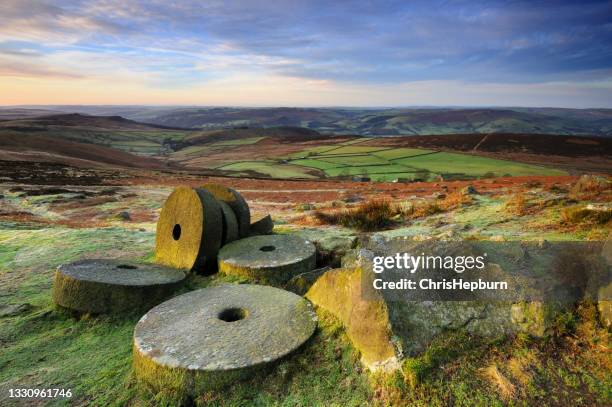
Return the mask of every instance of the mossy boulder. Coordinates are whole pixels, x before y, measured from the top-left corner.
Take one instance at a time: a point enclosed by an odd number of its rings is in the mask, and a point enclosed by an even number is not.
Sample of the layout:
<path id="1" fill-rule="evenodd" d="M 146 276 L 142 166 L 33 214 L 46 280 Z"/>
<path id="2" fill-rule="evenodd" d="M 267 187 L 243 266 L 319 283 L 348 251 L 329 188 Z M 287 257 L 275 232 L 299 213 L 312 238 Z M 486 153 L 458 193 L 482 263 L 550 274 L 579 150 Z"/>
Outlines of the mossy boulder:
<path id="1" fill-rule="evenodd" d="M 453 248 L 464 254 L 466 249 L 463 242 L 419 242 L 405 241 L 395 245 L 380 236 L 375 236 L 373 241 L 362 241 L 365 248 L 349 252 L 341 269 L 330 270 L 317 279 L 305 295 L 314 304 L 333 314 L 345 325 L 349 338 L 361 354 L 362 362 L 371 370 L 389 370 L 399 367 L 403 358 L 420 354 L 440 335 L 449 331 L 460 331 L 483 337 L 496 338 L 521 332 L 536 336 L 544 336 L 551 332 L 560 313 L 572 307 L 576 300 L 589 296 L 606 276 L 605 267 L 600 257 L 589 257 L 597 251 L 597 245 L 569 245 L 542 247 L 536 245 L 488 243 L 489 258 L 497 261 L 487 268 L 494 281 L 505 280 L 516 290 L 504 297 L 498 292 L 476 292 L 473 299 L 451 298 L 448 293 L 383 290 L 372 290 L 372 281 L 381 275 L 373 273 L 372 260 L 374 253 L 389 255 L 404 252 L 421 254 L 433 246 L 453 254 Z M 532 274 L 530 278 L 519 273 L 526 270 Z M 578 253 L 585 254 L 582 259 Z"/>
<path id="2" fill-rule="evenodd" d="M 320 277 L 308 291 L 305 296 L 314 304 L 331 313 L 342 321 L 353 344 L 360 351 L 362 363 L 372 370 L 394 370 L 399 368 L 399 359 L 392 341 L 393 333 L 389 318 L 388 307 L 382 298 L 372 301 L 363 299 L 361 290 L 362 274 L 361 268 L 354 269 L 334 269 L 327 272 Z"/>
<path id="3" fill-rule="evenodd" d="M 287 235 L 266 235 L 250 237 L 233 242 L 223 247 L 219 253 L 218 258 L 219 272 L 228 275 L 244 277 L 254 282 L 273 285 L 285 283 L 293 277 L 299 274 L 313 270 L 316 264 L 316 250 L 314 245 L 310 242 L 297 236 Z"/>
<path id="4" fill-rule="evenodd" d="M 245 285 L 226 285 L 189 292 L 158 305 L 141 318 L 134 329 L 134 371 L 137 379 L 157 393 L 169 393 L 186 397 L 221 388 L 235 382 L 263 372 L 274 363 L 298 348 L 313 334 L 316 327 L 316 316 L 308 302 L 295 294 L 272 287 L 243 284 Z"/>
<path id="5" fill-rule="evenodd" d="M 327 265 L 334 267 L 340 267 L 343 257 L 352 249 L 358 245 L 358 238 L 355 231 L 349 229 L 336 227 L 320 227 L 318 228 L 305 228 L 295 232 L 295 235 L 299 236 L 312 242 L 317 248 L 318 261 L 320 266 Z"/>
<path id="6" fill-rule="evenodd" d="M 83 260 L 60 266 L 55 273 L 52 291 L 52 297 L 55 303 L 61 307 L 79 312 L 96 314 L 129 312 L 147 309 L 160 303 L 174 293 L 184 282 L 185 274 L 181 271 L 157 265 L 113 260 Z"/>

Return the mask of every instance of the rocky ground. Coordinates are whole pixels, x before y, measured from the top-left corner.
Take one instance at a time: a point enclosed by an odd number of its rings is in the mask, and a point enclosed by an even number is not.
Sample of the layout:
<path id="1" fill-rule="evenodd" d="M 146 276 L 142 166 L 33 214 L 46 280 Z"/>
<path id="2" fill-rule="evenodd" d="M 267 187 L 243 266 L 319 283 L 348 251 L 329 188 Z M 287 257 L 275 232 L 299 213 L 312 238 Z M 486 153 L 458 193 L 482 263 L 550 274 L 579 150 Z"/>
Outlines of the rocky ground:
<path id="1" fill-rule="evenodd" d="M 408 184 L 292 181 L 210 178 L 184 173 L 93 171 L 76 174 L 58 170 L 45 177 L 43 168 L 34 179 L 24 179 L 15 168 L 0 184 L 0 378 L 0 405 L 18 403 L 5 397 L 10 387 L 72 387 L 73 400 L 40 400 L 39 405 L 149 405 L 157 401 L 169 401 L 138 387 L 131 376 L 131 333 L 139 316 L 113 317 L 72 316 L 55 310 L 50 298 L 51 277 L 57 265 L 82 258 L 117 258 L 152 261 L 155 227 L 162 203 L 175 185 L 220 182 L 239 190 L 251 205 L 254 221 L 270 212 L 275 222 L 275 233 L 295 233 L 314 241 L 319 251 L 319 266 L 339 266 L 344 255 L 366 238 L 375 235 L 413 239 L 520 241 L 605 240 L 610 230 L 610 179 L 578 176 L 497 178 L 465 182 L 412 183 Z M 595 307 L 585 303 L 563 317 L 547 337 L 537 339 L 524 335 L 482 339 L 461 331 L 445 333 L 409 363 L 419 366 L 414 376 L 383 376 L 366 373 L 340 322 L 322 311 L 319 330 L 303 349 L 274 368 L 267 377 L 259 377 L 219 393 L 204 394 L 193 403 L 204 405 L 366 405 L 370 404 L 459 405 L 606 405 L 612 402 L 612 381 L 608 331 L 601 326 Z M 332 214 L 357 212 L 361 206 L 373 201 L 389 202 L 394 208 L 378 227 L 344 223 Z M 187 290 L 227 282 L 228 278 L 191 276 Z"/>

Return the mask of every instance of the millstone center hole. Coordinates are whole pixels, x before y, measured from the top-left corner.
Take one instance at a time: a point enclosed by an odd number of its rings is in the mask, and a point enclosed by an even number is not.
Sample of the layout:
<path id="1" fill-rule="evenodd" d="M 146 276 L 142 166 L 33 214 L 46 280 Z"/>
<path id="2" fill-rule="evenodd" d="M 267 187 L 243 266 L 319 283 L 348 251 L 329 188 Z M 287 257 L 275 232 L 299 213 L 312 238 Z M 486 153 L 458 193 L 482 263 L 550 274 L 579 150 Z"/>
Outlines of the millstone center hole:
<path id="1" fill-rule="evenodd" d="M 137 266 L 126 264 L 122 264 L 115 266 L 120 269 L 137 269 Z"/>
<path id="2" fill-rule="evenodd" d="M 248 316 L 248 310 L 241 308 L 228 308 L 223 310 L 218 314 L 218 318 L 223 321 L 228 322 L 235 322 L 244 319 Z"/>
<path id="3" fill-rule="evenodd" d="M 275 246 L 267 245 L 269 246 L 264 246 L 260 248 L 260 251 L 266 252 L 270 252 L 276 250 Z"/>
<path id="4" fill-rule="evenodd" d="M 177 241 L 180 239 L 181 233 L 181 228 L 180 224 L 175 224 L 172 231 L 172 235 L 174 240 Z"/>

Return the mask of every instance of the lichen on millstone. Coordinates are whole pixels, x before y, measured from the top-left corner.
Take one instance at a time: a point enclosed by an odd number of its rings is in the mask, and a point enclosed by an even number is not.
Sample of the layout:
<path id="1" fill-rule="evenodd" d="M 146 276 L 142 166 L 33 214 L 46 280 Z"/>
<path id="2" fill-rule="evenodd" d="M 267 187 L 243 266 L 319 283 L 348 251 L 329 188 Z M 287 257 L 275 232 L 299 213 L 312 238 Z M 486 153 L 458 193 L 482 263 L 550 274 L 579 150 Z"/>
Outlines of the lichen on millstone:
<path id="1" fill-rule="evenodd" d="M 201 186 L 200 188 L 206 190 L 215 197 L 218 201 L 222 201 L 229 205 L 234 212 L 238 221 L 239 231 L 240 237 L 245 237 L 249 235 L 250 219 L 250 210 L 248 204 L 241 194 L 235 190 L 219 184 L 208 183 Z"/>
<path id="2" fill-rule="evenodd" d="M 55 303 L 64 308 L 84 313 L 119 313 L 145 309 L 158 304 L 174 293 L 183 283 L 185 275 L 182 271 L 153 264 L 138 263 L 113 260 L 83 260 L 59 266 L 54 277 L 52 292 L 52 297 Z"/>
<path id="3" fill-rule="evenodd" d="M 197 290 L 178 296 L 155 307 L 142 317 L 135 327 L 133 344 L 134 358 L 134 371 L 137 378 L 156 392 L 167 392 L 194 396 L 252 376 L 300 347 L 313 333 L 316 327 L 316 317 L 308 301 L 290 292 L 271 287 L 245 284 L 241 285 L 225 285 Z"/>
<path id="4" fill-rule="evenodd" d="M 185 187 L 178 187 L 170 195 L 164 204 L 157 224 L 155 256 L 156 262 L 172 267 L 203 272 L 214 269 L 217 254 L 222 243 L 223 224 L 221 208 L 213 195 L 204 190 Z"/>
<path id="5" fill-rule="evenodd" d="M 219 272 L 228 275 L 244 277 L 252 281 L 268 284 L 281 284 L 286 282 L 296 275 L 313 270 L 316 265 L 316 250 L 314 245 L 309 241 L 296 236 L 288 235 L 265 235 L 263 236 L 255 236 L 233 242 L 223 247 L 220 251 L 218 257 Z"/>
<path id="6" fill-rule="evenodd" d="M 222 245 L 229 243 L 238 239 L 239 237 L 239 227 L 237 219 L 235 214 L 228 204 L 222 201 L 218 202 L 222 212 L 223 227 L 222 240 Z"/>

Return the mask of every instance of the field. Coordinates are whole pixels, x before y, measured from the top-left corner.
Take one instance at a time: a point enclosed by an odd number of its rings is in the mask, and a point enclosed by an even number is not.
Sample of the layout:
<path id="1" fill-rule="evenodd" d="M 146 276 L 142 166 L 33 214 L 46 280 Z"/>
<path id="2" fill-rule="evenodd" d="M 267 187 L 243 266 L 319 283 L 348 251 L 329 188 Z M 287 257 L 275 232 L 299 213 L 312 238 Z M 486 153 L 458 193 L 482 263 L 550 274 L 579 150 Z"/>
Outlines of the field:
<path id="1" fill-rule="evenodd" d="M 48 401 L 46 405 L 146 406 L 161 402 L 159 396 L 138 385 L 132 374 L 131 332 L 140 315 L 77 317 L 54 308 L 50 295 L 52 273 L 57 265 L 81 258 L 107 257 L 151 261 L 156 221 L 160 207 L 174 185 L 222 182 L 240 190 L 252 206 L 254 219 L 271 212 L 277 224 L 276 233 L 296 233 L 318 242 L 322 250 L 339 250 L 357 237 L 357 231 L 340 227 L 314 225 L 308 213 L 298 210 L 300 203 L 311 202 L 318 210 L 332 211 L 340 204 L 349 209 L 349 197 L 420 203 L 432 202 L 431 194 L 456 192 L 471 184 L 479 193 L 471 203 L 447 212 L 418 218 L 396 220 L 392 228 L 378 232 L 383 236 L 453 236 L 466 239 L 580 240 L 601 238 L 609 232 L 606 225 L 585 224 L 565 225 L 559 221 L 564 208 L 610 199 L 607 195 L 567 200 L 567 194 L 578 177 L 564 176 L 515 177 L 485 180 L 403 184 L 378 183 L 365 190 L 361 183 L 306 181 L 259 180 L 244 178 L 209 178 L 184 174 L 164 175 L 138 170 L 99 172 L 99 181 L 75 170 L 70 181 L 59 181 L 73 186 L 22 183 L 17 167 L 6 168 L 7 183 L 0 185 L 2 209 L 0 216 L 0 286 L 3 302 L 0 319 L 0 391 L 3 396 L 8 388 L 47 386 L 72 388 L 74 399 Z M 428 351 L 411 362 L 424 367 L 418 384 L 412 384 L 400 376 L 384 377 L 372 376 L 364 369 L 343 327 L 333 317 L 322 313 L 316 335 L 302 349 L 262 375 L 219 392 L 210 392 L 193 401 L 197 405 L 423 405 L 502 405 L 509 403 L 533 405 L 561 405 L 570 400 L 576 405 L 607 405 L 610 401 L 610 374 L 606 335 L 586 309 L 570 315 L 548 339 L 511 337 L 489 340 L 451 332 L 439 338 Z M 185 290 L 232 282 L 220 276 L 192 276 Z M 525 214 L 518 217 L 507 207 L 509 200 L 526 193 Z M 45 182 L 54 183 L 54 168 L 46 168 Z M 129 212 L 129 220 L 116 217 L 122 211 Z M 3 398 L 1 405 L 16 404 Z M 499 379 L 508 386 L 499 388 Z"/>
<path id="2" fill-rule="evenodd" d="M 318 267 L 339 267 L 368 241 L 397 237 L 410 241 L 527 241 L 531 242 L 600 241 L 609 238 L 612 164 L 608 139 L 555 136 L 551 139 L 523 135 L 396 137 L 329 136 L 298 128 L 206 130 L 165 129 L 122 120 L 73 116 L 0 122 L 0 406 L 25 405 L 6 396 L 11 388 L 70 387 L 72 399 L 37 400 L 35 405 L 150 406 L 160 405 L 233 406 L 345 406 L 548 405 L 603 406 L 612 404 L 612 374 L 608 332 L 595 305 L 585 302 L 559 315 L 543 337 L 521 334 L 482 338 L 461 328 L 444 331 L 423 352 L 406 357 L 401 369 L 392 374 L 368 372 L 348 329 L 335 317 L 319 308 L 316 334 L 300 350 L 253 378 L 186 400 L 179 394 L 154 393 L 136 379 L 132 367 L 132 335 L 139 313 L 114 316 L 73 314 L 55 307 L 51 297 L 52 276 L 58 265 L 84 258 L 111 258 L 152 262 L 156 225 L 163 202 L 175 186 L 221 183 L 239 190 L 249 204 L 254 221 L 270 213 L 277 234 L 294 234 L 310 240 L 317 246 Z M 184 292 L 215 285 L 248 282 L 215 274 L 211 276 L 190 275 Z M 375 182 L 352 182 L 353 175 L 368 176 Z"/>

